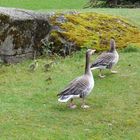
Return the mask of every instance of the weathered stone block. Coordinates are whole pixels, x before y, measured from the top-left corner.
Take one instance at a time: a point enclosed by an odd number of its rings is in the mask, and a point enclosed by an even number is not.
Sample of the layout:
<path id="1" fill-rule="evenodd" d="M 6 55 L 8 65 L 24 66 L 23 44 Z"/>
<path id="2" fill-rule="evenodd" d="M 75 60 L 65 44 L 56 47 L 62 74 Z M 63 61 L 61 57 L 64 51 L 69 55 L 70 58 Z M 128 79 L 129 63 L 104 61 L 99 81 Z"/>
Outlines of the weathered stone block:
<path id="1" fill-rule="evenodd" d="M 5 62 L 10 63 L 19 62 L 24 59 L 33 57 L 36 50 L 38 53 L 42 44 L 41 41 L 50 31 L 50 27 L 51 27 L 48 21 L 48 14 L 36 13 L 32 11 L 19 9 L 13 8 L 0 8 L 0 56 Z"/>

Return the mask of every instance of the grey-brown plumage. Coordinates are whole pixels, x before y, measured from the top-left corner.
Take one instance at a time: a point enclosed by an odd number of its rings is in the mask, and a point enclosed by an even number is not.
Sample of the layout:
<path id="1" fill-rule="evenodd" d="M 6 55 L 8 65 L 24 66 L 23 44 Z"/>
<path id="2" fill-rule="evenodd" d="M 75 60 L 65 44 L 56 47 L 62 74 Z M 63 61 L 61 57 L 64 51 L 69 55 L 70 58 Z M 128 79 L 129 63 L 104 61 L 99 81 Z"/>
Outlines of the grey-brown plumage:
<path id="1" fill-rule="evenodd" d="M 44 64 L 44 68 L 46 72 L 47 71 L 53 66 L 54 62 L 52 62 Z"/>
<path id="2" fill-rule="evenodd" d="M 94 62 L 91 66 L 91 70 L 98 69 L 100 69 L 100 75 L 98 76 L 103 77 L 105 76 L 101 75 L 101 70 L 104 69 L 112 69 L 113 66 L 116 65 L 119 59 L 119 56 L 117 51 L 116 50 L 116 46 L 115 41 L 116 40 L 112 39 L 110 41 L 110 50 L 107 52 L 103 52 Z M 112 73 L 116 73 L 116 71 L 112 71 Z"/>
<path id="3" fill-rule="evenodd" d="M 31 71 L 35 71 L 38 66 L 38 61 L 37 60 L 33 60 L 35 61 L 29 65 L 29 70 Z"/>
<path id="4" fill-rule="evenodd" d="M 74 108 L 76 107 L 72 102 L 74 98 L 83 98 L 83 103 L 81 107 L 85 108 L 89 107 L 88 106 L 84 104 L 84 100 L 86 96 L 90 93 L 94 86 L 94 81 L 92 73 L 90 69 L 90 63 L 89 65 L 90 57 L 95 51 L 96 50 L 89 50 L 91 49 L 87 50 L 86 55 L 86 59 L 85 74 L 75 79 L 71 82 L 70 83 L 65 89 L 58 94 L 59 98 L 58 101 L 61 102 L 68 102 L 66 101 L 71 100 L 70 108 Z"/>

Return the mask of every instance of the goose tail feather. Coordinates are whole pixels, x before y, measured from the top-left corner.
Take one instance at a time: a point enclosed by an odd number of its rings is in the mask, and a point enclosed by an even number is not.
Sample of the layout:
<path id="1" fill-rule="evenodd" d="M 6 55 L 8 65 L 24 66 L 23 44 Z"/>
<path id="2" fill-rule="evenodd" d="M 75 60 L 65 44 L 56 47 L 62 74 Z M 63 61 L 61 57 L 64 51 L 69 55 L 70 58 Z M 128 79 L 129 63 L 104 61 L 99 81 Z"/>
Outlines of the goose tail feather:
<path id="1" fill-rule="evenodd" d="M 100 68 L 98 67 L 92 67 L 89 69 L 94 70 Z"/>
<path id="2" fill-rule="evenodd" d="M 63 95 L 59 97 L 58 101 L 61 102 L 66 102 L 72 98 L 74 96 L 70 95 Z"/>

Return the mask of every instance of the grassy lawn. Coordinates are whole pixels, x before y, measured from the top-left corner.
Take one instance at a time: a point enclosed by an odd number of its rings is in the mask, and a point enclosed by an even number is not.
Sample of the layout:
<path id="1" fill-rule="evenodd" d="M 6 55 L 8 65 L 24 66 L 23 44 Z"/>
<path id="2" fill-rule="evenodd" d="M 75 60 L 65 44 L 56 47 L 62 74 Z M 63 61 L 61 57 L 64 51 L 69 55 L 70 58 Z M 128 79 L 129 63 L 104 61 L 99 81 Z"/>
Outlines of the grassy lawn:
<path id="1" fill-rule="evenodd" d="M 104 79 L 100 79 L 98 76 L 98 71 L 93 72 L 95 81 L 95 88 L 85 102 L 90 105 L 90 108 L 86 110 L 80 108 L 81 100 L 76 100 L 78 107 L 77 109 L 73 110 L 68 109 L 65 104 L 58 103 L 56 95 L 61 90 L 74 78 L 83 74 L 84 70 L 85 57 L 84 55 L 85 51 L 78 52 L 72 56 L 65 58 L 67 59 L 60 58 L 56 58 L 57 62 L 48 72 L 44 72 L 43 65 L 49 59 L 43 58 L 39 58 L 39 68 L 33 73 L 28 71 L 28 67 L 31 61 L 26 61 L 20 64 L 0 67 L 0 140 L 50 140 L 124 140 L 140 140 L 140 94 L 140 88 L 139 84 L 140 78 L 140 49 L 136 52 L 120 52 L 120 60 L 116 68 L 119 72 L 118 74 L 114 75 L 106 70 L 105 73 L 108 76 Z M 0 0 L 0 6 L 24 8 L 45 11 L 50 11 L 58 9 L 77 9 L 86 12 L 92 11 L 102 13 L 111 14 L 128 18 L 132 23 L 140 27 L 140 9 L 89 9 L 81 10 L 86 1 L 87 0 Z M 91 58 L 94 60 L 97 54 Z"/>
<path id="2" fill-rule="evenodd" d="M 91 12 L 89 11 L 100 13 L 108 14 L 117 16 L 121 16 L 127 19 L 133 24 L 134 24 L 140 28 L 140 8 L 129 9 L 127 8 L 95 8 L 91 9 L 86 9 L 81 11 L 88 12 L 88 11 Z"/>
<path id="3" fill-rule="evenodd" d="M 83 8 L 83 7 L 88 0 L 0 0 L 0 6 L 13 7 L 23 8 L 30 9 L 37 9 L 35 10 L 40 9 L 79 9 Z"/>
<path id="4" fill-rule="evenodd" d="M 84 69 L 85 57 L 83 51 L 77 53 L 72 56 L 65 59 L 58 58 L 57 62 L 51 70 L 47 72 L 44 72 L 42 67 L 46 59 L 39 59 L 39 67 L 36 71 L 32 73 L 27 70 L 30 60 L 17 65 L 3 66 L 0 70 L 0 119 L 0 140 L 14 139 L 13 140 L 17 139 L 26 140 L 30 139 L 45 140 L 55 140 L 59 138 L 61 140 L 83 140 L 87 139 L 103 140 L 138 140 L 140 137 L 140 114 L 139 110 L 140 104 L 140 98 L 139 93 L 140 89 L 139 85 L 140 77 L 140 66 L 139 68 L 140 60 L 140 49 L 139 52 L 126 53 L 122 52 L 120 54 L 120 61 L 116 68 L 119 72 L 118 74 L 114 75 L 110 74 L 106 69 L 105 74 L 108 76 L 104 79 L 100 79 L 98 76 L 98 71 L 93 72 L 95 80 L 95 88 L 87 99 L 87 103 L 91 106 L 90 109 L 84 110 L 80 108 L 81 100 L 76 100 L 78 107 L 77 109 L 73 110 L 68 109 L 65 104 L 58 103 L 56 94 L 64 88 L 70 80 L 84 73 Z M 96 57 L 95 55 L 92 60 Z"/>
<path id="5" fill-rule="evenodd" d="M 13 7 L 29 9 L 43 11 L 53 11 L 51 10 L 59 11 L 70 10 L 75 9 L 79 11 L 87 12 L 91 11 L 99 13 L 111 14 L 112 15 L 122 16 L 126 18 L 132 22 L 134 24 L 140 27 L 140 8 L 135 9 L 121 8 L 98 8 L 86 9 L 82 9 L 87 2 L 89 0 L 0 0 L 0 6 L 9 7 Z"/>

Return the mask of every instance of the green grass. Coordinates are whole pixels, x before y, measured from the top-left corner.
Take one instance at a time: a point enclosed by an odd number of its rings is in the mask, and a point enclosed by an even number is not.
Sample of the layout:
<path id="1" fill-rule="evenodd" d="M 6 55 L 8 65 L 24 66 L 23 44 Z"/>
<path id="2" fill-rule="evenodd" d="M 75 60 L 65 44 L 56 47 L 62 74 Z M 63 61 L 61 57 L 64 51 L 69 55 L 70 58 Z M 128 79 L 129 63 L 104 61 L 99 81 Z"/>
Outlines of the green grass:
<path id="1" fill-rule="evenodd" d="M 70 57 L 65 58 L 67 59 L 57 59 L 58 63 L 48 72 L 44 72 L 42 66 L 46 59 L 39 59 L 39 68 L 33 73 L 29 72 L 27 69 L 31 61 L 27 61 L 20 64 L 0 67 L 0 140 L 8 140 L 6 139 L 14 140 L 18 139 L 25 140 L 54 140 L 58 139 L 63 140 L 105 140 L 136 140 L 140 139 L 140 113 L 139 109 L 140 105 L 140 97 L 139 93 L 140 89 L 139 85 L 140 77 L 140 66 L 139 68 L 140 60 L 140 50 L 138 49 L 134 50 L 129 48 L 127 50 L 120 52 L 120 60 L 116 68 L 120 72 L 115 75 L 110 74 L 106 69 L 105 74 L 108 76 L 104 79 L 98 79 L 98 71 L 94 71 L 95 84 L 95 88 L 87 99 L 87 103 L 90 105 L 90 109 L 84 110 L 80 108 L 81 100 L 76 100 L 78 107 L 77 109 L 73 110 L 68 109 L 65 104 L 58 103 L 56 95 L 61 90 L 74 78 L 83 74 L 85 61 L 84 56 L 84 52 L 79 52 Z M 59 1 L 45 0 L 47 1 L 41 0 L 0 0 L 0 6 L 24 8 L 45 11 L 57 9 L 81 9 L 86 1 L 84 0 Z M 86 12 L 91 11 L 116 15 L 126 17 L 133 23 L 140 27 L 140 9 L 87 9 L 85 10 L 79 10 Z M 52 80 L 47 80 L 50 76 Z M 92 58 L 93 60 L 97 55 Z"/>
<path id="2" fill-rule="evenodd" d="M 37 9 L 35 10 L 44 9 L 79 9 L 83 8 L 83 7 L 87 1 L 88 0 L 0 0 L 0 6 L 13 7 L 23 8 L 30 9 Z"/>
<path id="3" fill-rule="evenodd" d="M 75 10 L 86 12 L 91 11 L 99 13 L 103 13 L 108 14 L 125 17 L 126 18 L 136 25 L 140 27 L 140 8 L 133 9 L 123 8 L 97 8 L 87 9 L 83 9 L 84 5 L 86 4 L 88 0 L 0 0 L 0 6 L 9 7 L 23 8 L 28 9 L 43 11 L 59 11 L 70 10 L 77 9 Z"/>
<path id="4" fill-rule="evenodd" d="M 85 57 L 83 51 L 77 53 L 72 56 L 65 59 L 59 58 L 53 68 L 49 72 L 44 72 L 42 67 L 46 59 L 38 59 L 39 63 L 39 67 L 36 71 L 32 73 L 27 70 L 31 61 L 27 61 L 20 64 L 7 66 L 3 66 L 0 70 L 0 139 L 5 140 L 9 139 L 16 140 L 14 139 L 28 140 L 32 139 L 39 140 L 54 140 L 58 139 L 63 140 L 86 140 L 84 139 L 93 140 L 136 140 L 140 139 L 140 114 L 139 110 L 140 104 L 140 97 L 139 93 L 140 89 L 139 85 L 140 77 L 140 66 L 139 68 L 140 60 L 140 55 L 139 50 L 136 52 L 129 52 L 131 53 L 120 52 L 120 60 L 115 69 L 120 73 L 112 75 L 107 69 L 104 73 L 108 76 L 104 79 L 100 79 L 98 76 L 98 71 L 93 72 L 95 80 L 95 87 L 91 94 L 87 98 L 86 102 L 90 105 L 90 109 L 84 110 L 80 108 L 81 101 L 77 99 L 76 101 L 78 108 L 74 110 L 67 109 L 66 104 L 58 103 L 56 95 L 61 90 L 74 78 L 83 74 L 84 70 Z M 91 58 L 94 60 L 97 55 Z M 52 80 L 47 80 L 50 76 Z"/>
<path id="5" fill-rule="evenodd" d="M 140 8 L 133 8 L 135 9 L 131 8 L 133 9 L 125 8 L 95 8 L 91 9 L 86 9 L 81 11 L 90 11 L 100 13 L 108 14 L 117 16 L 121 16 L 127 19 L 132 23 L 139 27 L 140 29 Z"/>

